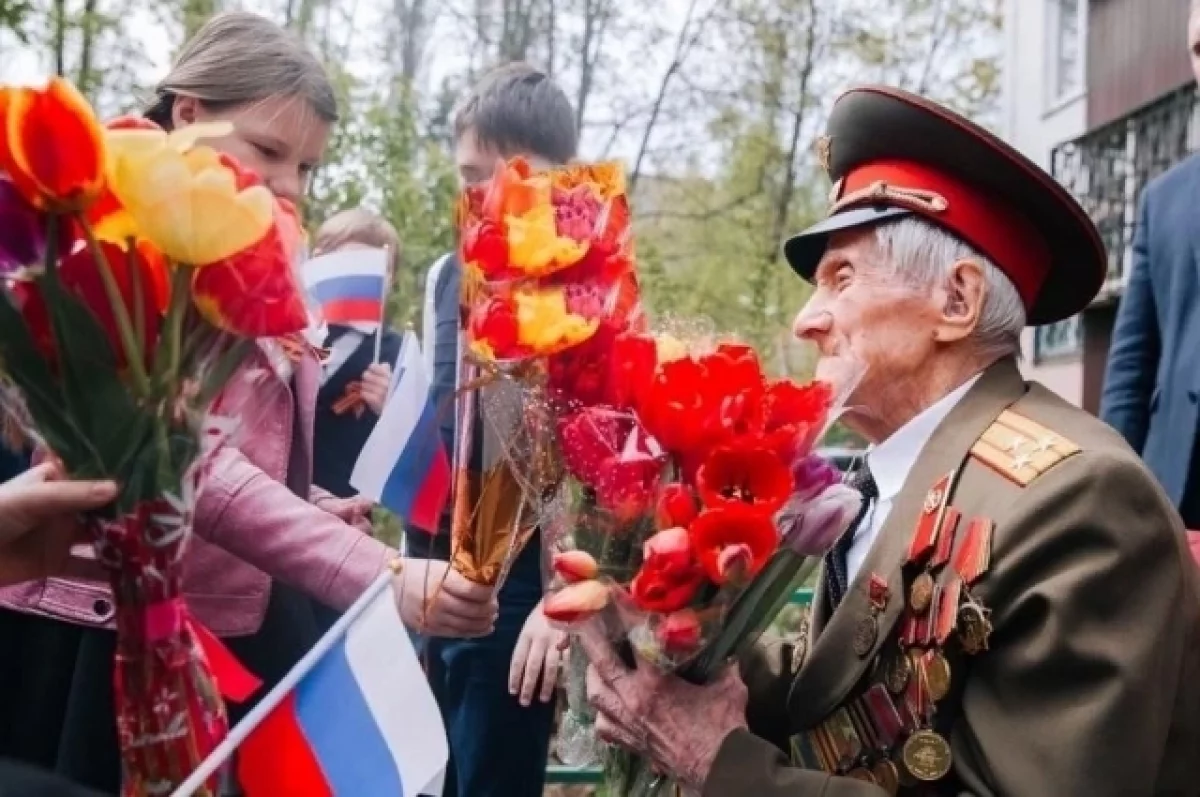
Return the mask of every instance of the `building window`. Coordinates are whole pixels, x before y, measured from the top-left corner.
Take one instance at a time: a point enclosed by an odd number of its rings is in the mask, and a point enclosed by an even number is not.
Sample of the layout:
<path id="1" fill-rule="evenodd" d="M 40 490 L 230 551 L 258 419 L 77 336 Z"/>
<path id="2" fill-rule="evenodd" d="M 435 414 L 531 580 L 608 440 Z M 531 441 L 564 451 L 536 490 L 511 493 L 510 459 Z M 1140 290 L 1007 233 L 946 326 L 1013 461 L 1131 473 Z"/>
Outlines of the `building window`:
<path id="1" fill-rule="evenodd" d="M 1078 355 L 1082 348 L 1082 333 L 1081 316 L 1076 316 L 1054 323 L 1037 327 L 1034 331 L 1034 347 L 1033 358 L 1035 365 L 1049 360 L 1072 357 Z"/>
<path id="2" fill-rule="evenodd" d="M 1049 105 L 1054 105 L 1079 95 L 1084 88 L 1085 44 L 1084 21 L 1086 9 L 1086 0 L 1045 0 L 1047 7 L 1047 84 Z"/>

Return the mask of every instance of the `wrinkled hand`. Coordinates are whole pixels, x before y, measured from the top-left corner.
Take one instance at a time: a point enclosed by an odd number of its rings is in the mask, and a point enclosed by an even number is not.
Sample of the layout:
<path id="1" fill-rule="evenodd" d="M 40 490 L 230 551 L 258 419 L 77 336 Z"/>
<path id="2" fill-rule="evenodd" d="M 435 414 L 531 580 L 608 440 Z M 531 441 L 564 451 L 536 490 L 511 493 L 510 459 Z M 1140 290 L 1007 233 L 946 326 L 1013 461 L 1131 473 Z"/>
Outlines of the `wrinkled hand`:
<path id="1" fill-rule="evenodd" d="M 117 498 L 118 488 L 113 482 L 66 481 L 59 465 L 49 460 L 0 485 L 0 584 L 9 584 L 68 573 L 72 546 L 86 541 L 76 514 L 102 507 Z"/>
<path id="2" fill-rule="evenodd" d="M 745 718 L 748 693 L 734 665 L 712 684 L 699 687 L 660 671 L 650 663 L 638 658 L 636 670 L 627 668 L 597 627 L 589 624 L 578 635 L 591 664 L 587 674 L 588 701 L 597 712 L 596 732 L 601 739 L 648 756 L 657 768 L 669 774 L 686 788 L 702 789 L 722 744 L 730 732 L 748 727 Z"/>
<path id="3" fill-rule="evenodd" d="M 569 640 L 565 631 L 552 626 L 542 611 L 542 602 L 538 603 L 524 624 L 511 660 L 509 678 L 509 690 L 511 695 L 517 695 L 522 706 L 530 706 L 536 692 L 542 702 L 551 702 L 561 669 L 563 653 L 567 648 Z M 541 687 L 538 692 L 539 679 Z"/>
<path id="4" fill-rule="evenodd" d="M 400 571 L 394 578 L 393 587 L 401 617 L 408 628 L 419 633 L 437 637 L 466 638 L 485 636 L 493 631 L 498 609 L 493 587 L 477 584 L 467 579 L 443 561 L 406 558 Z"/>
<path id="5" fill-rule="evenodd" d="M 361 395 L 365 404 L 376 414 L 379 415 L 386 401 L 392 377 L 392 370 L 390 365 L 386 363 L 377 363 L 370 366 L 363 374 L 361 382 Z"/>

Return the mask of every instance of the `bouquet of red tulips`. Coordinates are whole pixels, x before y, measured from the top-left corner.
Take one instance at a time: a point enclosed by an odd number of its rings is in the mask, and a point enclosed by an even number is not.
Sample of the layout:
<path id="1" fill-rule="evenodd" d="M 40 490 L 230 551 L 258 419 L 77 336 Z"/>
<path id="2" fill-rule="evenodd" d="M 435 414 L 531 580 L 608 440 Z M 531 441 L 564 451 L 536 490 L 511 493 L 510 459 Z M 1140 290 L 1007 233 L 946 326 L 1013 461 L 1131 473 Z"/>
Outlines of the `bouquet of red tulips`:
<path id="1" fill-rule="evenodd" d="M 826 552 L 847 528 L 862 502 L 858 492 L 841 484 L 837 471 L 811 452 L 839 406 L 831 386 L 817 381 L 806 385 L 766 378 L 754 349 L 737 343 L 686 343 L 674 338 L 625 333 L 612 340 L 599 401 L 578 403 L 559 420 L 560 445 L 568 473 L 562 484 L 554 533 L 543 535 L 557 580 L 544 608 L 548 617 L 572 627 L 583 622 L 604 623 L 606 632 L 627 644 L 626 653 L 697 683 L 707 683 L 760 636 Z M 595 754 L 582 688 L 583 663 L 575 652 L 568 685 L 567 754 L 578 765 Z M 610 788 L 617 794 L 653 795 L 663 785 L 640 760 L 610 749 L 605 756 Z"/>
<path id="2" fill-rule="evenodd" d="M 115 504 L 86 518 L 97 558 L 113 588 L 117 641 L 114 687 L 125 796 L 169 793 L 207 756 L 228 729 L 219 687 L 245 692 L 248 684 L 216 683 L 212 658 L 224 650 L 190 618 L 182 596 L 182 564 L 189 538 L 194 497 L 204 484 L 209 456 L 239 424 L 253 424 L 247 398 L 264 389 L 263 369 L 248 366 L 261 345 L 292 352 L 308 320 L 302 295 L 293 276 L 292 261 L 301 233 L 296 214 L 236 163 L 197 142 L 229 133 L 225 125 L 197 126 L 169 134 L 142 120 L 124 120 L 104 129 L 83 97 L 68 82 L 53 78 L 44 89 L 0 86 L 0 402 L 32 442 L 59 459 L 74 477 L 115 480 L 122 488 Z"/>

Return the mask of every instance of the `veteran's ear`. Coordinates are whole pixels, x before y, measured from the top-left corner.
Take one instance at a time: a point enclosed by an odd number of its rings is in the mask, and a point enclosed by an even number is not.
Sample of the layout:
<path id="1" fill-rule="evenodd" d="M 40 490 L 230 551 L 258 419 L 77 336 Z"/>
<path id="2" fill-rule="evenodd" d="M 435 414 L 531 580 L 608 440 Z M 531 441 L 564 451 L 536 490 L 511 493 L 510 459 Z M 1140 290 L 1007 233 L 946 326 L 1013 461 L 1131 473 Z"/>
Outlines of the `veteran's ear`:
<path id="1" fill-rule="evenodd" d="M 983 304 L 988 288 L 985 274 L 981 265 L 971 260 L 960 260 L 951 267 L 943 287 L 939 291 L 942 307 L 933 333 L 935 340 L 941 343 L 951 343 L 963 340 L 973 333 L 979 322 Z"/>

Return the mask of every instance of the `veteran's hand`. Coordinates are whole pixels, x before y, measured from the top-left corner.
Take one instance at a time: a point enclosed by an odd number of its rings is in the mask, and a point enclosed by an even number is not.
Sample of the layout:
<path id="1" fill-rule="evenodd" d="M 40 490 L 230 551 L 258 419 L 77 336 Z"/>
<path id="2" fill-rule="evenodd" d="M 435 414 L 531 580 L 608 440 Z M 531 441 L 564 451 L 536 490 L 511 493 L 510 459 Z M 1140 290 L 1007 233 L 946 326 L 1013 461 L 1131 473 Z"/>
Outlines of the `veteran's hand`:
<path id="1" fill-rule="evenodd" d="M 707 779 L 720 747 L 729 733 L 747 727 L 745 716 L 748 693 L 734 665 L 712 684 L 698 687 L 660 671 L 651 664 L 639 659 L 637 669 L 626 668 L 610 644 L 595 626 L 587 626 L 578 635 L 591 664 L 587 674 L 587 699 L 597 712 L 596 733 L 603 740 L 648 756 L 657 768 L 669 774 L 685 787 L 699 790 Z"/>
<path id="2" fill-rule="evenodd" d="M 518 697 L 522 706 L 529 706 L 535 695 L 543 702 L 549 702 L 553 697 L 562 663 L 563 651 L 567 648 L 568 638 L 566 632 L 552 626 L 542 610 L 540 601 L 525 622 L 517 642 L 510 665 L 509 682 L 509 693 Z"/>
<path id="3" fill-rule="evenodd" d="M 492 587 L 477 584 L 467 579 L 443 561 L 406 558 L 394 579 L 393 588 L 399 610 L 404 623 L 412 631 L 435 637 L 466 638 L 485 636 L 493 631 L 499 607 Z"/>
<path id="4" fill-rule="evenodd" d="M 364 371 L 361 382 L 362 386 L 361 393 L 364 402 L 376 415 L 380 414 L 387 398 L 392 376 L 391 366 L 387 363 L 375 363 Z"/>
<path id="5" fill-rule="evenodd" d="M 58 464 L 49 460 L 0 485 L 0 584 L 9 584 L 68 573 L 72 546 L 85 541 L 76 515 L 81 512 L 100 508 L 114 500 L 118 493 L 117 485 L 111 482 L 67 481 Z"/>

